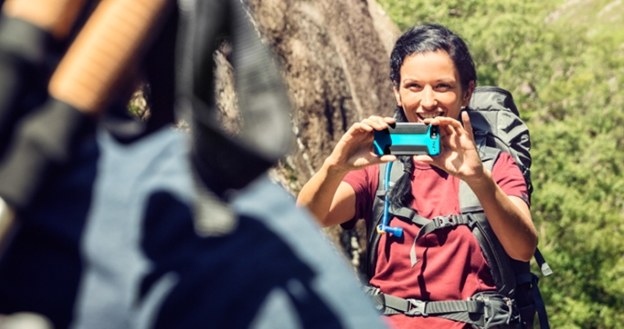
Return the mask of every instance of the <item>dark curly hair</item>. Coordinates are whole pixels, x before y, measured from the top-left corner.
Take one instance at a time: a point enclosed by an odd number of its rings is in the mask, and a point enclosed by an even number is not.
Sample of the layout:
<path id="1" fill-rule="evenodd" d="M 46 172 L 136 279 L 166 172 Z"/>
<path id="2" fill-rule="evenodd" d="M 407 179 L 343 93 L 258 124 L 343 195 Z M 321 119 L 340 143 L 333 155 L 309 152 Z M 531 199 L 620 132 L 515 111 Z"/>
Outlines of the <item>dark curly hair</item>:
<path id="1" fill-rule="evenodd" d="M 400 70 L 406 57 L 415 54 L 444 50 L 450 57 L 458 70 L 462 87 L 464 90 L 468 88 L 471 81 L 476 81 L 476 70 L 473 60 L 466 44 L 461 37 L 444 26 L 437 24 L 426 24 L 411 28 L 398 38 L 395 44 L 390 57 L 390 78 L 394 85 L 398 86 L 400 79 Z"/>

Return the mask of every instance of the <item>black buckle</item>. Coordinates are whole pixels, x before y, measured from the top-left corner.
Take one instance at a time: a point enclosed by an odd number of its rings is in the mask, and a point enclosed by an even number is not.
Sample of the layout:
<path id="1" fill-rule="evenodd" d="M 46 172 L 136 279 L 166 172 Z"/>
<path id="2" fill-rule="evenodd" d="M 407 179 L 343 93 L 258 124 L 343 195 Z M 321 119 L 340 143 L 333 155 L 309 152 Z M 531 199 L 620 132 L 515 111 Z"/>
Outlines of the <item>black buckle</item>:
<path id="1" fill-rule="evenodd" d="M 405 312 L 406 315 L 413 316 L 420 316 L 427 317 L 428 315 L 425 311 L 426 306 L 427 302 L 421 300 L 411 299 L 406 299 L 407 303 L 408 302 L 407 306 L 407 310 Z"/>

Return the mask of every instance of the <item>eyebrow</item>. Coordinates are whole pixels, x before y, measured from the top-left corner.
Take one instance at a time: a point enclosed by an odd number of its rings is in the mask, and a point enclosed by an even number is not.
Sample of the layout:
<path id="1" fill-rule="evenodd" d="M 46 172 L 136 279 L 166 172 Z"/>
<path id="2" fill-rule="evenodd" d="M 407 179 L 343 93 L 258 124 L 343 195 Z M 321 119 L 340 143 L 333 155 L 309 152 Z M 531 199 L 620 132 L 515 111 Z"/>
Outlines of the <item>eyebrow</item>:
<path id="1" fill-rule="evenodd" d="M 454 78 L 442 78 L 434 80 L 434 83 L 443 83 L 454 84 L 458 83 L 458 80 L 453 77 Z M 406 78 L 402 80 L 401 81 L 402 84 L 414 82 L 421 82 L 424 80 L 412 78 Z"/>

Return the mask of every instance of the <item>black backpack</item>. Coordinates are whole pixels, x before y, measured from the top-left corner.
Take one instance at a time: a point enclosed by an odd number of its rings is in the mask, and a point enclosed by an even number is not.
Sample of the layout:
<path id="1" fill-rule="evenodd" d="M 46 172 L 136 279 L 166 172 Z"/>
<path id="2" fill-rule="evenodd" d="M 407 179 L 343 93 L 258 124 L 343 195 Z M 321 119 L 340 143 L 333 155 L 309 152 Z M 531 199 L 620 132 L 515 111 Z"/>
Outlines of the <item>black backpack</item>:
<path id="1" fill-rule="evenodd" d="M 379 174 L 379 183 L 373 207 L 373 219 L 368 230 L 368 240 L 366 272 L 369 278 L 374 274 L 379 236 L 377 228 L 382 221 L 385 211 L 408 222 L 421 226 L 417 239 L 439 228 L 466 224 L 472 230 L 491 269 L 497 291 L 478 294 L 467 301 L 430 301 L 408 300 L 384 294 L 375 288 L 368 288 L 385 314 L 402 313 L 415 316 L 439 316 L 458 321 L 470 323 L 479 328 L 531 328 L 536 311 L 539 317 L 540 329 L 549 328 L 545 307 L 538 288 L 538 277 L 530 271 L 530 262 L 521 262 L 510 258 L 506 253 L 490 227 L 479 201 L 464 181 L 460 183 L 459 196 L 461 215 L 437 217 L 431 220 L 417 215 L 412 208 L 387 208 L 385 201 L 388 192 L 385 188 L 391 189 L 393 184 L 402 174 L 402 163 L 398 161 L 392 164 L 381 164 Z M 468 109 L 477 145 L 484 165 L 491 170 L 501 151 L 511 153 L 523 174 L 530 194 L 533 190 L 530 175 L 531 158 L 530 151 L 530 138 L 528 128 L 520 118 L 511 94 L 504 89 L 489 86 L 476 88 Z M 538 249 L 535 254 L 535 258 L 544 276 L 553 274 Z"/>

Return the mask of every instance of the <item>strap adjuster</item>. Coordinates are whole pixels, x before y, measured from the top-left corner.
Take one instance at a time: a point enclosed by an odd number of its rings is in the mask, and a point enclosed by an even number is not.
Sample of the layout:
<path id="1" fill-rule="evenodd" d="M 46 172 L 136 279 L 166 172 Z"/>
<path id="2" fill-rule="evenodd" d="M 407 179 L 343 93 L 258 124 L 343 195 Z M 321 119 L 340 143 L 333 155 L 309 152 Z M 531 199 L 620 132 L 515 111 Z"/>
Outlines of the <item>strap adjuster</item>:
<path id="1" fill-rule="evenodd" d="M 433 224 L 436 228 L 441 228 L 445 227 L 458 225 L 460 223 L 459 216 L 457 215 L 449 215 L 447 216 L 439 216 L 432 218 Z"/>
<path id="2" fill-rule="evenodd" d="M 413 299 L 406 299 L 407 303 L 407 309 L 405 312 L 406 315 L 413 316 L 418 316 L 427 317 L 428 315 L 425 311 L 427 303 L 427 302 L 421 300 Z"/>

